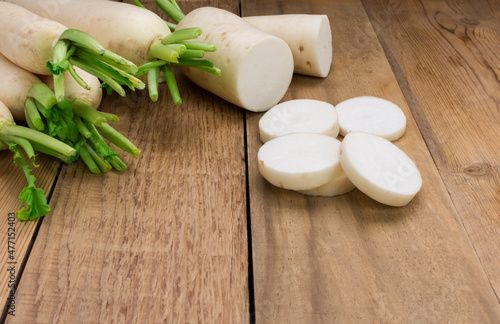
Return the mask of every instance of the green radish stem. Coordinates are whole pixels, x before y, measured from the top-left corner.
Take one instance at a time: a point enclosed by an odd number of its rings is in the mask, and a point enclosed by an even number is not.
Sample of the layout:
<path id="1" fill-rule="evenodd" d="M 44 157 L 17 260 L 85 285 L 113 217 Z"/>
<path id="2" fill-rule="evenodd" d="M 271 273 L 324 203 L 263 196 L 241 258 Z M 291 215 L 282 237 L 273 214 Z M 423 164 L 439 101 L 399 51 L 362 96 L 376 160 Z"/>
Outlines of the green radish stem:
<path id="1" fill-rule="evenodd" d="M 150 97 L 152 101 L 157 101 L 158 99 L 158 87 L 160 71 L 160 67 L 158 65 L 157 67 L 151 68 L 148 72 L 147 78 L 148 80 L 148 92 Z"/>
<path id="2" fill-rule="evenodd" d="M 0 141 L 6 143 L 13 143 L 18 145 L 25 151 L 27 155 L 30 160 L 34 160 L 35 154 L 34 150 L 32 146 L 29 141 L 24 138 L 16 136 L 11 135 L 3 134 L 0 133 Z"/>
<path id="3" fill-rule="evenodd" d="M 33 99 L 31 98 L 27 98 L 25 102 L 25 113 L 27 117 L 26 119 L 28 120 L 28 117 L 34 128 L 40 131 L 42 131 L 45 129 L 45 125 Z"/>
<path id="4" fill-rule="evenodd" d="M 121 149 L 127 152 L 134 157 L 138 157 L 140 155 L 140 151 L 133 143 L 120 133 L 117 131 L 107 123 L 104 123 L 96 127 L 99 132 L 102 136 Z"/>
<path id="5" fill-rule="evenodd" d="M 125 171 L 127 168 L 126 164 L 117 156 L 113 156 L 109 162 L 112 166 L 115 169 L 120 172 Z"/>
<path id="6" fill-rule="evenodd" d="M 94 160 L 84 145 L 80 149 L 80 156 L 82 160 L 91 172 L 95 174 L 99 174 L 101 173 L 99 168 Z"/>
<path id="7" fill-rule="evenodd" d="M 73 102 L 73 111 L 75 114 L 97 126 L 108 121 L 112 121 L 119 122 L 118 116 L 108 113 L 101 112 L 94 109 L 91 104 L 81 99 L 75 99 Z"/>
<path id="8" fill-rule="evenodd" d="M 124 79 L 129 80 L 124 75 L 128 73 L 132 74 L 137 72 L 137 66 L 124 58 L 104 48 L 92 37 L 86 33 L 75 29 L 66 29 L 59 38 L 53 49 L 53 61 L 46 64 L 54 75 L 54 90 L 57 101 L 61 101 L 65 99 L 64 90 L 64 71 L 69 70 L 71 76 L 84 88 L 88 88 L 84 81 L 79 77 L 74 69 L 70 66 L 75 65 L 92 74 L 108 84 L 117 92 L 124 96 L 124 92 L 120 85 L 125 84 L 130 85 Z M 116 70 L 124 71 L 124 73 L 109 73 L 108 69 L 103 67 L 104 65 Z M 140 86 L 135 87 L 140 88 Z"/>
<path id="9" fill-rule="evenodd" d="M 76 150 L 73 148 L 50 136 L 35 130 L 26 127 L 20 126 L 13 124 L 0 123 L 0 134 L 2 134 L 24 138 L 32 143 L 36 143 L 42 145 L 51 149 L 61 154 L 67 158 L 76 154 Z"/>
<path id="10" fill-rule="evenodd" d="M 175 77 L 171 67 L 169 64 L 166 64 L 162 66 L 162 70 L 165 78 L 166 83 L 168 87 L 175 105 L 180 105 L 183 103 L 182 102 Z"/>
<path id="11" fill-rule="evenodd" d="M 159 7 L 177 24 L 178 23 L 184 18 L 185 14 L 181 11 L 179 7 L 175 1 L 173 3 L 167 0 L 157 0 L 156 2 Z"/>
<path id="12" fill-rule="evenodd" d="M 212 44 L 203 42 L 195 41 L 179 41 L 178 44 L 182 44 L 182 45 L 186 46 L 187 49 L 195 50 L 199 50 L 207 52 L 215 52 L 216 50 L 216 46 Z"/>
<path id="13" fill-rule="evenodd" d="M 164 37 L 161 43 L 165 45 L 170 44 L 174 44 L 181 41 L 185 41 L 189 39 L 195 39 L 201 35 L 203 31 L 199 28 L 195 27 L 190 27 L 192 28 L 188 28 L 177 30 L 176 30 L 170 34 Z"/>
<path id="14" fill-rule="evenodd" d="M 112 169 L 112 167 L 107 161 L 100 157 L 88 143 L 84 143 L 83 146 L 88 152 L 90 156 L 95 163 L 97 165 L 101 172 L 106 172 Z"/>
<path id="15" fill-rule="evenodd" d="M 74 116 L 74 120 L 80 134 L 85 138 L 89 138 L 91 135 L 90 131 L 88 129 L 83 122 L 80 116 L 76 115 Z"/>

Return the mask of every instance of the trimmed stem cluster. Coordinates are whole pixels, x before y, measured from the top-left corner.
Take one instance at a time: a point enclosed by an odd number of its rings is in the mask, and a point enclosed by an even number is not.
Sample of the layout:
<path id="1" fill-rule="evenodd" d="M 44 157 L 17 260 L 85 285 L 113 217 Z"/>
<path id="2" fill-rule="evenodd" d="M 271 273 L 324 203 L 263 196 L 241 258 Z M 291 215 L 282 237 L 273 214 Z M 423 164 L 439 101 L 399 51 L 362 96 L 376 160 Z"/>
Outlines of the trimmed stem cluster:
<path id="1" fill-rule="evenodd" d="M 44 83 L 34 85 L 25 103 L 25 110 L 26 120 L 29 127 L 44 133 L 50 137 L 56 138 L 73 148 L 78 153 L 68 158 L 59 157 L 67 163 L 71 163 L 80 157 L 92 173 L 98 173 L 105 172 L 113 168 L 121 172 L 126 169 L 125 163 L 119 158 L 119 154 L 106 143 L 105 139 L 134 157 L 138 157 L 140 153 L 139 149 L 128 139 L 107 123 L 111 121 L 118 122 L 119 120 L 116 115 L 95 110 L 90 103 L 82 99 L 57 101 L 54 92 Z M 37 150 L 43 153 L 54 153 L 41 147 Z"/>
<path id="2" fill-rule="evenodd" d="M 109 87 L 121 95 L 125 95 L 124 85 L 132 90 L 145 88 L 145 84 L 133 75 L 138 69 L 135 64 L 101 46 L 95 39 L 86 33 L 75 29 L 67 29 L 62 33 L 53 50 L 53 60 L 48 62 L 47 66 L 54 76 L 54 91 L 57 101 L 61 102 L 65 100 L 64 86 L 64 72 L 69 71 L 72 77 L 84 88 L 89 89 L 89 87 L 81 77 L 77 73 L 74 68 L 74 65 L 85 71 L 97 77 Z"/>
<path id="3" fill-rule="evenodd" d="M 137 78 L 147 72 L 148 88 L 148 92 L 151 100 L 156 101 L 158 98 L 158 85 L 160 78 L 162 72 L 166 83 L 175 104 L 180 105 L 182 101 L 172 68 L 173 65 L 188 66 L 202 70 L 219 76 L 221 72 L 210 60 L 203 59 L 205 52 L 216 52 L 216 46 L 212 44 L 203 42 L 196 41 L 203 31 L 199 28 L 195 28 L 176 29 L 178 24 L 185 16 L 175 0 L 157 0 L 157 4 L 175 23 L 165 22 L 173 32 L 160 40 L 154 41 L 150 48 L 151 55 L 154 59 L 138 68 L 138 71 L 134 74 Z M 143 8 L 145 8 L 138 0 L 134 0 L 135 4 Z"/>

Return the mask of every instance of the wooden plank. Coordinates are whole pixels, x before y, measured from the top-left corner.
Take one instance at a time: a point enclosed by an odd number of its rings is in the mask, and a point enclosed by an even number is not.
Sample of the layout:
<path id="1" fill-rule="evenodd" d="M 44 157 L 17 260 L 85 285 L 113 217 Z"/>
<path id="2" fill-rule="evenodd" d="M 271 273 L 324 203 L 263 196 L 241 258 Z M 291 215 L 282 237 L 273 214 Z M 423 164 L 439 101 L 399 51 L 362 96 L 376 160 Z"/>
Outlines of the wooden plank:
<path id="1" fill-rule="evenodd" d="M 500 19 L 500 1 L 489 1 L 483 5 L 470 1 L 410 1 L 390 3 L 386 1 L 363 1 L 379 36 L 400 84 L 404 84 L 403 90 L 406 97 L 413 102 L 412 111 L 463 223 L 476 252 L 497 295 L 500 296 L 500 217 L 500 84 L 498 80 L 500 73 Z"/>
<path id="2" fill-rule="evenodd" d="M 81 165 L 71 165 L 63 169 L 52 199 L 54 211 L 42 224 L 16 296 L 17 317 L 8 317 L 6 322 L 37 323 L 57 322 L 62 323 L 166 323 L 179 322 L 244 323 L 249 320 L 247 228 L 246 224 L 244 131 L 243 114 L 241 110 L 202 90 L 178 74 L 183 103 L 181 107 L 173 106 L 166 87 L 161 87 L 161 97 L 157 103 L 152 103 L 145 93 L 131 93 L 125 98 L 108 96 L 102 106 L 104 111 L 116 113 L 122 119 L 117 128 L 135 142 L 142 151 L 139 159 L 123 157 L 130 169 L 121 174 L 109 172 L 103 176 L 92 175 Z M 191 2 L 178 2 L 187 12 L 193 8 Z M 225 6 L 237 13 L 237 3 L 231 1 Z"/>
<path id="3" fill-rule="evenodd" d="M 21 222 L 15 216 L 15 224 L 9 225 L 9 215 L 15 214 L 22 206 L 22 202 L 17 198 L 22 190 L 27 184 L 26 178 L 21 168 L 14 165 L 12 152 L 6 150 L 0 152 L 0 216 L 2 220 L 0 223 L 1 240 L 3 249 L 0 254 L 0 263 L 6 269 L 0 273 L 0 301 L 11 303 L 7 298 L 12 297 L 13 283 L 20 279 L 22 271 L 22 266 L 31 243 L 38 221 Z M 36 183 L 37 187 L 43 189 L 47 197 L 55 179 L 60 162 L 56 159 L 52 157 L 40 154 L 36 157 L 37 168 L 32 168 L 34 176 L 37 178 Z M 14 232 L 16 237 L 11 237 L 10 242 L 12 254 L 9 253 L 9 238 L 8 234 Z"/>
<path id="4" fill-rule="evenodd" d="M 262 145 L 258 137 L 258 120 L 262 114 L 251 114 L 247 117 L 251 224 L 252 232 L 256 323 L 362 323 L 366 322 L 411 323 L 469 322 L 492 323 L 500 321 L 500 308 L 496 297 L 471 245 L 450 197 L 423 139 L 361 3 L 357 0 L 331 1 L 266 1 L 242 1 L 242 16 L 287 13 L 323 13 L 328 15 L 332 26 L 334 58 L 330 75 L 325 80 L 296 75 L 284 100 L 299 98 L 311 98 L 324 100 L 334 104 L 354 96 L 371 95 L 382 97 L 401 105 L 408 119 L 407 133 L 395 143 L 413 159 L 421 171 L 424 183 L 421 191 L 409 205 L 401 208 L 388 207 L 372 201 L 357 190 L 346 195 L 330 198 L 312 198 L 271 186 L 259 174 L 256 160 L 258 148 Z M 438 96 L 444 101 L 454 100 L 445 96 Z"/>

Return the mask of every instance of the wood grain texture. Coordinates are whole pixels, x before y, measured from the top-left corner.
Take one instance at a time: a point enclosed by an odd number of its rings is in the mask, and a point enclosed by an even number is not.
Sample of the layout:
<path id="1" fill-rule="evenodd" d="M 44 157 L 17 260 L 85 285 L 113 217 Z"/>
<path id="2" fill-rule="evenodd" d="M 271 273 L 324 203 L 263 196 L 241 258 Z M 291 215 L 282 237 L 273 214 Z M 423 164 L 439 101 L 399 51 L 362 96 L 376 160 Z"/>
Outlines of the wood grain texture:
<path id="1" fill-rule="evenodd" d="M 250 198 L 255 296 L 255 317 L 257 323 L 418 323 L 494 323 L 500 321 L 500 308 L 496 297 L 465 231 L 460 218 L 422 137 L 407 102 L 393 73 L 361 2 L 357 0 L 338 1 L 242 1 L 242 16 L 287 13 L 323 13 L 328 15 L 332 26 L 334 50 L 332 70 L 326 80 L 296 75 L 284 100 L 299 98 L 313 98 L 327 101 L 334 104 L 354 96 L 371 95 L 383 97 L 401 106 L 408 119 L 407 133 L 396 144 L 412 158 L 422 173 L 424 184 L 421 191 L 410 204 L 402 208 L 387 207 L 373 201 L 356 190 L 346 195 L 330 198 L 312 198 L 274 187 L 265 181 L 258 172 L 257 153 L 261 144 L 258 134 L 258 120 L 262 114 L 249 114 L 247 118 Z M 439 96 L 446 102 L 453 98 Z"/>
<path id="2" fill-rule="evenodd" d="M 11 290 L 9 286 L 11 279 L 11 273 L 7 270 L 11 265 L 15 267 L 15 275 L 17 281 L 21 277 L 22 265 L 25 260 L 27 251 L 29 249 L 37 223 L 42 220 L 22 222 L 16 218 L 14 227 L 15 231 L 14 245 L 15 249 L 14 260 L 11 260 L 8 248 L 8 229 L 10 226 L 8 220 L 9 213 L 15 213 L 24 205 L 18 198 L 23 188 L 27 186 L 27 181 L 22 169 L 18 166 L 14 165 L 12 152 L 6 150 L 0 152 L 0 231 L 2 246 L 0 253 L 0 263 L 6 269 L 0 273 L 0 301 L 6 302 Z M 46 196 L 48 195 L 55 179 L 60 162 L 56 159 L 52 157 L 44 155 L 38 155 L 35 162 L 39 165 L 36 169 L 32 167 L 33 173 L 37 179 L 35 184 L 39 188 L 43 189 Z M 14 264 L 7 263 L 12 261 L 17 262 Z"/>
<path id="3" fill-rule="evenodd" d="M 412 102 L 412 111 L 425 139 L 473 246 L 498 297 L 500 293 L 500 84 L 500 1 L 485 1 L 481 4 L 471 1 L 441 1 L 364 1 L 372 22 L 390 58 L 391 65 L 396 74 L 405 94 Z"/>
<path id="4" fill-rule="evenodd" d="M 44 219 L 16 296 L 16 316 L 7 318 L 7 323 L 175 323 L 244 323 L 249 321 L 248 256 L 246 210 L 244 133 L 243 114 L 241 110 L 202 90 L 178 74 L 178 81 L 184 105 L 175 107 L 166 88 L 162 85 L 160 98 L 157 103 L 152 103 L 145 92 L 128 94 L 126 98 L 107 96 L 101 110 L 116 113 L 122 121 L 115 126 L 141 148 L 141 156 L 137 159 L 127 156 L 122 157 L 129 167 L 125 173 L 90 174 L 83 165 L 74 164 L 63 168 L 52 199 L 54 211 Z M 236 12 L 238 4 L 231 2 L 230 9 Z M 188 1 L 185 7 L 188 12 L 193 6 Z"/>

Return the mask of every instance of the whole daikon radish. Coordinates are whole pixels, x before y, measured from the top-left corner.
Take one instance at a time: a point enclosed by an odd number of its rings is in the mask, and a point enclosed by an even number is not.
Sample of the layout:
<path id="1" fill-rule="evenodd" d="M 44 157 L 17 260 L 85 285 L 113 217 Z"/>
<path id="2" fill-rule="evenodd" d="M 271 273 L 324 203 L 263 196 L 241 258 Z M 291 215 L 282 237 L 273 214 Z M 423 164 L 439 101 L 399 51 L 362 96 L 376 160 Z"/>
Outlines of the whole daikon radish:
<path id="1" fill-rule="evenodd" d="M 422 179 L 419 170 L 410 158 L 400 149 L 390 141 L 379 136 L 363 132 L 351 132 L 347 134 L 342 142 L 340 150 L 340 162 L 345 173 L 357 188 L 373 199 L 381 203 L 392 206 L 403 206 L 409 203 L 419 191 L 422 185 Z"/>
<path id="2" fill-rule="evenodd" d="M 286 14 L 284 15 L 273 15 L 244 17 L 245 20 L 265 32 L 283 39 L 289 46 L 293 54 L 295 73 L 320 77 L 326 77 L 330 70 L 332 59 L 332 38 L 329 20 L 326 15 L 299 14 Z"/>
<path id="3" fill-rule="evenodd" d="M 126 85 L 132 88 L 144 88 L 144 84 L 127 72 L 136 73 L 137 67 L 133 63 L 101 46 L 95 39 L 81 30 L 69 29 L 62 24 L 50 19 L 44 18 L 19 5 L 0 1 L 0 52 L 15 64 L 30 72 L 38 74 L 54 74 L 56 97 L 58 101 L 64 100 L 64 71 L 74 72 L 73 65 L 81 67 L 105 81 L 119 93 L 125 95 L 121 85 Z M 72 77 L 79 80 L 78 76 L 72 73 Z M 85 88 L 89 86 L 82 83 Z"/>
<path id="4" fill-rule="evenodd" d="M 181 99 L 172 70 L 171 65 L 180 64 L 200 68 L 219 75 L 220 71 L 206 60 L 200 60 L 206 51 L 215 51 L 216 47 L 211 44 L 194 43 L 189 41 L 197 38 L 202 31 L 198 26 L 184 30 L 177 30 L 172 33 L 166 22 L 153 12 L 128 3 L 110 1 L 94 0 L 83 1 L 79 0 L 66 0 L 58 2 L 52 9 L 46 2 L 31 0 L 8 0 L 30 10 L 41 16 L 55 20 L 70 28 L 78 29 L 86 32 L 94 37 L 105 47 L 119 54 L 134 63 L 141 66 L 135 76 L 139 77 L 144 73 L 148 73 L 147 81 L 151 99 L 157 100 L 157 88 L 160 71 L 162 71 L 175 103 L 181 105 Z"/>
<path id="5" fill-rule="evenodd" d="M 285 94 L 291 81 L 293 73 L 293 57 L 290 49 L 286 43 L 279 38 L 263 32 L 233 13 L 221 9 L 210 7 L 202 7 L 194 10 L 184 16 L 175 29 L 180 29 L 197 26 L 203 30 L 203 34 L 199 37 L 200 41 L 211 43 L 217 47 L 217 52 L 204 54 L 206 58 L 214 63 L 221 71 L 221 76 L 211 75 L 206 72 L 189 67 L 183 68 L 183 72 L 195 83 L 205 89 L 238 106 L 254 112 L 266 111 L 279 102 Z"/>

